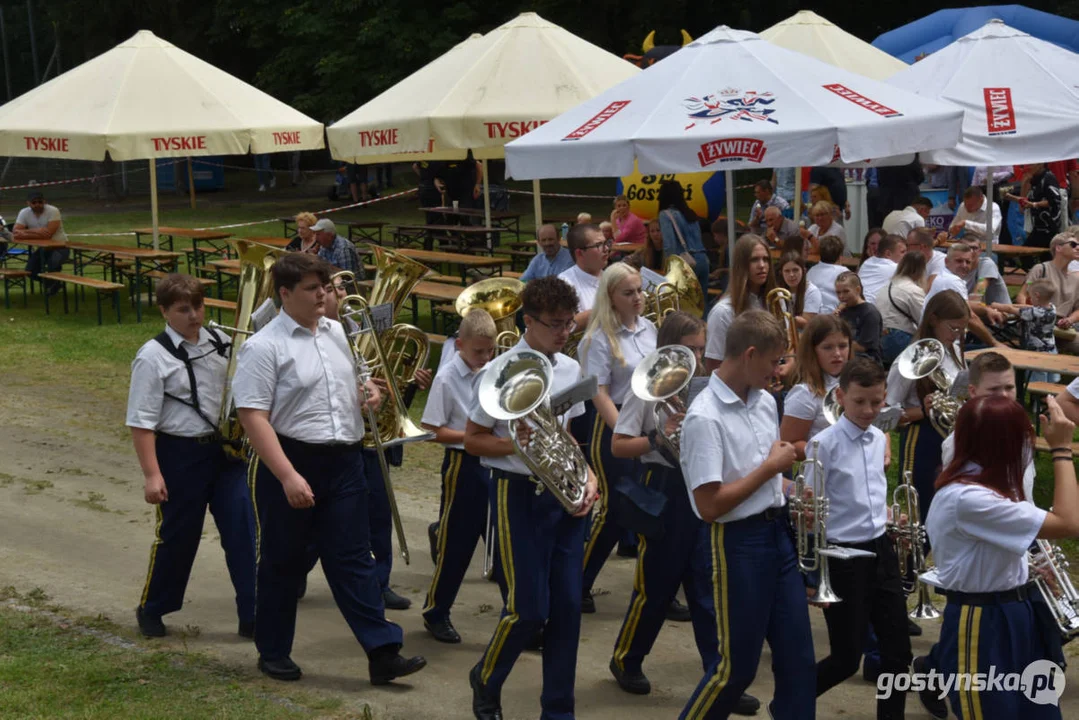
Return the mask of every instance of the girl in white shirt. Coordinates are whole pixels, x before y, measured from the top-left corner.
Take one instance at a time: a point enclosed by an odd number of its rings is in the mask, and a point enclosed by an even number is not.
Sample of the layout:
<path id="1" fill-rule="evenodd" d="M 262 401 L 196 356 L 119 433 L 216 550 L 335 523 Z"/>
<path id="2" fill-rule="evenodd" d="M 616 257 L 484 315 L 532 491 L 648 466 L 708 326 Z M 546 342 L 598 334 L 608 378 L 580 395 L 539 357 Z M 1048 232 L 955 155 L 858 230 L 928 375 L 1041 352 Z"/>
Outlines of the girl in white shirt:
<path id="1" fill-rule="evenodd" d="M 1079 536 L 1079 499 L 1071 443 L 1074 427 L 1052 397 L 1047 400 L 1049 417 L 1042 416 L 1042 426 L 1052 454 L 1055 483 L 1053 510 L 1045 511 L 1025 501 L 1022 480 L 1027 453 L 1034 440 L 1034 431 L 1023 407 L 1007 397 L 986 395 L 966 401 L 956 422 L 956 454 L 936 483 L 937 495 L 926 522 L 940 583 L 948 597 L 936 651 L 937 670 L 947 678 L 966 673 L 1022 674 L 1025 689 L 964 683 L 953 684 L 948 695 L 953 711 L 961 718 L 1009 719 L 1014 718 L 1062 718 L 1057 700 L 1063 688 L 1063 662 L 1059 632 L 1047 609 L 1029 597 L 1035 588 L 1029 581 L 1027 551 L 1034 540 Z M 925 665 L 923 657 L 914 661 L 915 672 Z"/>
<path id="2" fill-rule="evenodd" d="M 780 426 L 780 440 L 794 444 L 799 460 L 805 460 L 805 445 L 819 432 L 830 426 L 823 413 L 823 400 L 828 391 L 838 385 L 838 377 L 849 360 L 852 339 L 849 325 L 843 320 L 833 315 L 818 315 L 812 319 L 801 337 L 793 379 L 793 386 L 784 399 L 782 420 Z"/>
<path id="3" fill-rule="evenodd" d="M 652 322 L 641 316 L 644 306 L 640 273 L 629 265 L 619 262 L 604 269 L 590 318 L 580 348 L 582 377 L 597 376 L 598 390 L 593 399 L 594 412 L 589 450 L 590 461 L 599 481 L 600 499 L 598 511 L 594 516 L 586 547 L 583 592 L 585 612 L 595 611 L 591 596 L 592 586 L 606 559 L 622 535 L 622 529 L 608 518 L 610 490 L 621 478 L 635 475 L 635 461 L 613 457 L 611 453 L 612 430 L 616 424 L 620 407 L 630 393 L 630 379 L 635 368 L 656 346 L 657 330 Z"/>
<path id="4" fill-rule="evenodd" d="M 724 360 L 727 330 L 735 318 L 747 310 L 764 308 L 764 300 L 768 292 L 775 287 L 775 278 L 768 246 L 763 238 L 752 234 L 747 234 L 738 239 L 731 256 L 729 285 L 725 294 L 707 314 L 707 344 L 705 354 L 705 370 L 710 373 Z"/>
<path id="5" fill-rule="evenodd" d="M 801 329 L 805 327 L 809 320 L 821 311 L 822 295 L 819 289 L 806 279 L 805 261 L 800 253 L 788 251 L 781 256 L 776 266 L 779 271 L 776 280 L 777 287 L 785 288 L 791 293 L 794 306 L 792 310 L 794 314 L 797 327 Z"/>

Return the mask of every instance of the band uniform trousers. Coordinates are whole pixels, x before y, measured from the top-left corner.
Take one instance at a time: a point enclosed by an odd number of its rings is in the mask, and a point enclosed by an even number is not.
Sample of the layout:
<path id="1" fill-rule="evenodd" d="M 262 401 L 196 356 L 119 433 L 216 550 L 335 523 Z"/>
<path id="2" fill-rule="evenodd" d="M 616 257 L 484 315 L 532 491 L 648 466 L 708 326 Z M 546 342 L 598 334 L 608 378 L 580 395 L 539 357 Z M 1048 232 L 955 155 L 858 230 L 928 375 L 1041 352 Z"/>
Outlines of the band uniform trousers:
<path id="1" fill-rule="evenodd" d="M 713 596 L 709 525 L 696 517 L 691 508 L 681 471 L 656 464 L 645 464 L 644 485 L 661 488 L 668 498 L 663 517 L 663 535 L 650 539 L 638 534 L 638 556 L 633 589 L 628 609 L 614 648 L 613 659 L 621 671 L 640 672 L 644 659 L 651 650 L 665 620 L 668 607 L 681 584 L 689 607 L 695 640 L 705 669 L 718 663 L 718 637 Z"/>
<path id="2" fill-rule="evenodd" d="M 781 507 L 737 521 L 711 524 L 709 530 L 711 543 L 713 592 L 719 643 L 719 659 L 709 667 L 680 715 L 683 720 L 727 718 L 755 677 L 765 640 L 770 645 L 776 688 L 771 710 L 774 720 L 813 720 L 815 716 L 816 667 L 804 584 L 799 571 L 787 511 Z"/>
<path id="3" fill-rule="evenodd" d="M 581 620 L 581 584 L 585 522 L 568 514 L 551 492 L 546 490 L 537 495 L 535 482 L 526 476 L 493 469 L 492 478 L 497 496 L 497 523 L 499 556 L 508 589 L 507 601 L 493 636 L 480 661 L 480 680 L 488 692 L 498 696 L 518 657 L 537 631 L 543 630 L 543 688 L 541 696 L 541 719 L 546 720 L 571 720 L 574 716 L 574 689 Z"/>
<path id="4" fill-rule="evenodd" d="M 842 601 L 824 609 L 831 652 L 817 664 L 817 696 L 821 695 L 856 673 L 866 644 L 867 629 L 871 624 L 879 644 L 880 672 L 899 674 L 907 672 L 912 659 L 911 644 L 908 629 L 906 598 L 903 592 L 894 542 L 886 534 L 867 542 L 842 545 L 875 553 L 875 557 L 862 557 L 830 562 L 829 575 L 833 588 Z M 889 698 L 877 700 L 877 718 L 882 719 L 903 718 L 906 693 L 893 692 Z"/>
<path id="5" fill-rule="evenodd" d="M 935 430 L 927 417 L 900 430 L 899 443 L 899 452 L 901 460 L 899 477 L 901 482 L 905 471 L 911 471 L 914 485 L 918 496 L 920 515 L 920 521 L 924 524 L 935 490 L 934 486 L 939 473 L 941 462 L 941 449 L 944 438 Z"/>
<path id="6" fill-rule="evenodd" d="M 311 445 L 278 435 L 285 454 L 298 473 L 309 483 L 315 499 L 314 507 L 302 509 L 290 508 L 283 487 L 269 469 L 256 459 L 251 466 L 258 522 L 259 546 L 256 629 L 256 645 L 262 659 L 279 660 L 291 655 L 295 627 L 298 590 L 309 567 L 309 547 L 314 544 L 336 604 L 367 655 L 382 647 L 402 645 L 402 629 L 386 619 L 371 549 L 362 454 L 358 445 Z"/>
<path id="7" fill-rule="evenodd" d="M 429 622 L 437 622 L 447 618 L 472 559 L 479 540 L 486 536 L 490 493 L 490 471 L 481 465 L 479 458 L 456 448 L 446 448 L 442 467 L 442 507 L 437 537 L 437 561 L 423 611 L 424 618 Z"/>
<path id="8" fill-rule="evenodd" d="M 963 604 L 950 597 L 943 611 L 939 643 L 934 649 L 938 672 L 945 674 L 989 673 L 992 666 L 998 676 L 1005 673 L 1022 673 L 1030 663 L 1050 657 L 1037 620 L 1035 606 L 1031 599 L 983 604 Z M 979 690 L 970 682 L 958 687 L 953 687 L 948 696 L 952 712 L 962 720 L 1012 720 L 1019 717 L 1025 720 L 1057 720 L 1063 716 L 1057 703 L 1035 704 L 1029 700 L 1030 691 L 989 688 Z"/>
<path id="9" fill-rule="evenodd" d="M 374 555 L 378 580 L 382 590 L 388 589 L 393 560 L 393 522 L 389 499 L 377 454 L 374 449 L 366 448 L 363 451 L 363 472 L 365 477 L 368 495 L 367 505 L 371 548 Z M 403 448 L 399 445 L 384 450 L 388 466 L 400 467 L 403 455 Z"/>
<path id="10" fill-rule="evenodd" d="M 610 497 L 615 484 L 623 477 L 635 477 L 639 470 L 639 463 L 634 459 L 614 457 L 611 451 L 613 429 L 608 427 L 599 412 L 595 411 L 592 417 L 592 438 L 588 448 L 590 464 L 596 475 L 600 495 L 592 519 L 584 554 L 584 568 L 583 589 L 586 594 L 590 594 L 595 581 L 607 559 L 618 542 L 624 536 L 624 530 L 610 515 Z"/>
<path id="11" fill-rule="evenodd" d="M 168 501 L 154 505 L 156 524 L 147 577 L 140 603 L 146 616 L 158 617 L 181 609 L 192 566 L 198 549 L 208 506 L 219 532 L 229 574 L 236 593 L 237 614 L 241 622 L 252 622 L 255 617 L 255 520 L 243 463 L 228 457 L 220 444 L 211 437 L 189 438 L 158 433 L 155 440 L 156 455 L 168 494 Z"/>

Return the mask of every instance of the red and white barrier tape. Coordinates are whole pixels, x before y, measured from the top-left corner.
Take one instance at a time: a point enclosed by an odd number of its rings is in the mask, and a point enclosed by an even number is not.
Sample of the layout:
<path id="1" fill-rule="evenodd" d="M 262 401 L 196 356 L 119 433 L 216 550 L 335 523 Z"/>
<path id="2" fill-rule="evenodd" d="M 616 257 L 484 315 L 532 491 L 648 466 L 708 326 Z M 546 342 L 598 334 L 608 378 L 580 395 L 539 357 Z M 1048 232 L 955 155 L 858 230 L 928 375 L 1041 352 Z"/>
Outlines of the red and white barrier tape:
<path id="1" fill-rule="evenodd" d="M 68 184 L 83 182 L 95 182 L 99 180 L 124 174 L 125 171 L 88 176 L 63 180 L 49 181 L 33 181 L 23 184 L 7 186 L 0 186 L 0 191 L 6 190 L 21 189 Z M 128 174 L 147 171 L 149 168 L 135 168 L 126 171 Z"/>
<path id="2" fill-rule="evenodd" d="M 314 215 L 320 215 L 327 214 L 369 205 L 409 195 L 417 192 L 416 188 L 411 189 L 369 200 L 338 207 L 314 211 Z M 281 222 L 280 218 L 273 218 L 271 219 L 206 227 L 194 228 L 197 230 L 217 230 L 251 226 L 264 224 Z"/>

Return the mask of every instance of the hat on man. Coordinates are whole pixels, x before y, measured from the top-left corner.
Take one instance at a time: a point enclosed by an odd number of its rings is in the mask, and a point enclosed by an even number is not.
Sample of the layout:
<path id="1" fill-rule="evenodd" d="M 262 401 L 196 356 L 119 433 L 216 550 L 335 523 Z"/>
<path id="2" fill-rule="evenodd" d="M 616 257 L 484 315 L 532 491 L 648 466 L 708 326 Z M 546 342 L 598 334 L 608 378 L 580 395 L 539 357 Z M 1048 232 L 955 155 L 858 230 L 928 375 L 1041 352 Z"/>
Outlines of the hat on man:
<path id="1" fill-rule="evenodd" d="M 317 221 L 310 229 L 314 232 L 320 232 L 320 231 L 332 233 L 336 235 L 336 227 L 333 221 L 326 218 L 324 218 Z"/>

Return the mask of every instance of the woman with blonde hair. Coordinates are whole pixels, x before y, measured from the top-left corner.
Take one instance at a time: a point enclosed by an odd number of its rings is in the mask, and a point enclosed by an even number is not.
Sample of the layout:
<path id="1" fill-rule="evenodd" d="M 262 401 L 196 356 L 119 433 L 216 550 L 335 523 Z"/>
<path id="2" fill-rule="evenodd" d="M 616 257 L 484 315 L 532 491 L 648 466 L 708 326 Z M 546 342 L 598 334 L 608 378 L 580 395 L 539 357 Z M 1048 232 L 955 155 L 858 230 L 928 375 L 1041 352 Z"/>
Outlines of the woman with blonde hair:
<path id="1" fill-rule="evenodd" d="M 625 194 L 615 196 L 613 210 L 609 218 L 614 230 L 614 239 L 616 243 L 628 243 L 638 244 L 646 242 L 646 230 L 642 219 L 630 211 L 630 204 Z"/>
<path id="2" fill-rule="evenodd" d="M 764 309 L 765 297 L 776 285 L 769 249 L 764 239 L 757 235 L 745 234 L 735 244 L 731 259 L 730 280 L 725 295 L 712 307 L 707 320 L 707 345 L 705 353 L 705 370 L 710 372 L 719 366 L 724 359 L 727 330 L 735 317 L 747 310 Z"/>
<path id="3" fill-rule="evenodd" d="M 600 498 L 586 546 L 584 559 L 583 612 L 595 612 L 591 594 L 592 586 L 606 559 L 622 535 L 622 529 L 608 517 L 610 491 L 614 483 L 633 474 L 635 461 L 615 458 L 611 451 L 612 431 L 616 424 L 620 407 L 630 392 L 630 380 L 635 367 L 656 348 L 657 330 L 652 322 L 641 316 L 644 306 L 640 272 L 619 261 L 606 268 L 601 277 L 595 303 L 578 353 L 583 377 L 596 376 L 599 390 L 592 400 L 592 432 L 589 447 L 590 460 L 599 482 Z"/>
<path id="4" fill-rule="evenodd" d="M 802 236 L 806 243 L 806 252 L 819 252 L 819 239 L 828 236 L 834 236 L 840 238 L 846 246 L 845 229 L 836 221 L 836 206 L 829 201 L 822 200 L 814 203 L 808 211 L 813 224 L 808 228 L 801 231 Z"/>
<path id="5" fill-rule="evenodd" d="M 297 234 L 287 246 L 285 250 L 296 252 L 302 252 L 316 254 L 318 253 L 319 247 L 311 227 L 316 224 L 317 218 L 312 212 L 301 212 L 296 215 L 294 219 L 297 226 Z"/>

